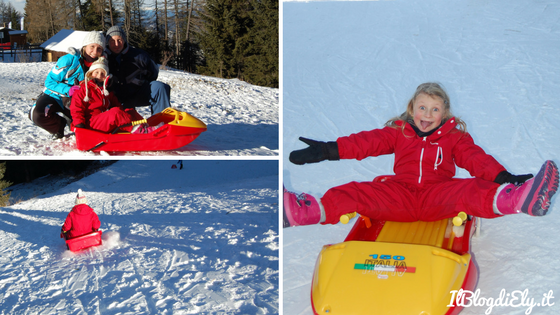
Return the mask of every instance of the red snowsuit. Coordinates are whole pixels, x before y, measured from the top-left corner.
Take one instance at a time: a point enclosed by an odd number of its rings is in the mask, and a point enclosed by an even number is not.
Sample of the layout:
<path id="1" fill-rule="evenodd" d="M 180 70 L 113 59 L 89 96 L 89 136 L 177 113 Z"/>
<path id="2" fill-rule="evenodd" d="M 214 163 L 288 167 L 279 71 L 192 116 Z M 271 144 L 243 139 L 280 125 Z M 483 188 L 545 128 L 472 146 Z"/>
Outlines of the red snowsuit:
<path id="1" fill-rule="evenodd" d="M 62 227 L 62 231 L 67 231 L 66 233 L 67 239 L 76 237 L 90 233 L 99 229 L 100 227 L 100 222 L 98 217 L 94 210 L 86 204 L 78 204 L 73 207 L 71 211 L 68 215 Z"/>
<path id="2" fill-rule="evenodd" d="M 470 135 L 457 130 L 455 119 L 451 118 L 433 134 L 420 138 L 407 122 L 404 131 L 399 128 L 387 127 L 359 133 L 337 139 L 340 159 L 356 159 L 361 160 L 367 157 L 395 153 L 394 170 L 396 176 L 385 182 L 353 182 L 329 189 L 321 200 L 326 212 L 326 224 L 337 224 L 340 216 L 347 213 L 356 212 L 374 219 L 396 221 L 433 221 L 455 216 L 462 211 L 475 216 L 486 218 L 498 217 L 493 210 L 493 199 L 499 184 L 493 182 L 497 175 L 505 169 L 502 165 L 476 145 Z M 452 180 L 456 170 L 456 165 L 467 170 L 475 178 Z M 398 126 L 402 126 L 406 122 L 397 121 Z"/>
<path id="3" fill-rule="evenodd" d="M 102 87 L 100 87 L 92 80 L 87 81 L 88 87 L 88 93 L 89 101 L 85 103 L 84 99 L 86 91 L 85 82 L 80 83 L 80 89 L 73 94 L 70 108 L 73 121 L 73 126 L 83 124 L 88 128 L 105 132 L 111 132 L 117 127 L 129 123 L 134 120 L 142 120 L 142 116 L 137 113 L 135 109 L 130 109 L 124 110 L 121 104 L 112 92 L 107 96 L 104 95 Z M 127 127 L 122 129 L 129 132 L 132 127 Z"/>

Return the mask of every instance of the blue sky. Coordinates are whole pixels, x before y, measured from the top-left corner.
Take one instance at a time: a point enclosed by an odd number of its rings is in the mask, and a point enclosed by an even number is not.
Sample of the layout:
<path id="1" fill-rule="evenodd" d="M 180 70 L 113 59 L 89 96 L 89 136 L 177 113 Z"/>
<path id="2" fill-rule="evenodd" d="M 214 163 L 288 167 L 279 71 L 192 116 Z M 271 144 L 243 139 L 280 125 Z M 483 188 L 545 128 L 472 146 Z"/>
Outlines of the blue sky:
<path id="1" fill-rule="evenodd" d="M 10 1 L 4 0 L 5 3 L 11 3 L 17 11 L 21 13 L 22 15 L 24 12 L 25 0 L 8 0 Z"/>

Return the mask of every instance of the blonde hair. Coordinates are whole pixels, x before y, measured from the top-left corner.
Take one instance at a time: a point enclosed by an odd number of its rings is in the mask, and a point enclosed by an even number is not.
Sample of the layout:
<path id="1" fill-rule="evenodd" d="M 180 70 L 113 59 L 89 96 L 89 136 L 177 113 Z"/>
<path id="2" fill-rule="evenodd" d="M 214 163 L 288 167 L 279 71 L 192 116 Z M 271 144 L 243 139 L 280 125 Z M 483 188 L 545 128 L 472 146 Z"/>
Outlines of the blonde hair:
<path id="1" fill-rule="evenodd" d="M 97 69 L 95 69 L 87 71 L 85 77 L 89 80 L 93 79 L 93 71 L 99 69 L 104 71 L 102 72 L 105 72 L 105 76 L 109 75 L 108 74 L 105 70 L 101 68 L 97 68 Z"/>
<path id="2" fill-rule="evenodd" d="M 413 107 L 415 99 L 421 94 L 425 94 L 434 97 L 439 97 L 443 102 L 443 113 L 442 122 L 445 123 L 446 121 L 454 116 L 451 111 L 449 97 L 447 93 L 440 84 L 432 82 L 423 83 L 418 86 L 414 94 L 408 103 L 406 111 L 399 116 L 391 119 L 385 123 L 385 126 L 402 129 L 404 135 L 405 124 L 399 126 L 395 123 L 398 121 L 409 122 L 413 121 Z M 466 123 L 459 118 L 455 117 L 458 129 L 462 132 L 466 133 L 467 130 Z"/>

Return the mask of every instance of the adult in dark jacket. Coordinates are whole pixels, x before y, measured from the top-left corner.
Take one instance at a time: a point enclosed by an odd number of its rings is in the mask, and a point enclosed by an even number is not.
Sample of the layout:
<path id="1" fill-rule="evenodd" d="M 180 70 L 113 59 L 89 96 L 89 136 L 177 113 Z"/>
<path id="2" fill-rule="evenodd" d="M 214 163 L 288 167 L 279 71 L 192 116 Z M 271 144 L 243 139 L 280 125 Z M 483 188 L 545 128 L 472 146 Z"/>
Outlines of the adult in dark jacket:
<path id="1" fill-rule="evenodd" d="M 106 37 L 107 43 L 106 53 L 107 52 L 109 63 L 109 68 L 113 76 L 113 81 L 108 90 L 114 91 L 117 97 L 125 108 L 133 108 L 141 106 L 150 106 L 152 114 L 158 113 L 170 106 L 170 86 L 157 80 L 159 70 L 156 64 L 144 50 L 130 46 L 127 40 L 126 35 L 120 26 L 114 26 L 108 29 Z"/>

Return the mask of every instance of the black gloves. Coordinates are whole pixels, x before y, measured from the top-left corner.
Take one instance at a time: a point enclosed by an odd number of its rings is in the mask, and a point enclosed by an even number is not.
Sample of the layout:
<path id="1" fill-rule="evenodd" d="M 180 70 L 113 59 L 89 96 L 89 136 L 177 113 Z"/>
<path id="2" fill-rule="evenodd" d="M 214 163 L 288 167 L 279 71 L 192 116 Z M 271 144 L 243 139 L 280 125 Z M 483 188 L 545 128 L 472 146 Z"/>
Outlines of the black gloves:
<path id="1" fill-rule="evenodd" d="M 108 90 L 113 84 L 113 83 L 118 84 L 118 79 L 116 78 L 111 74 L 110 74 L 106 77 L 105 81 L 105 85 Z"/>
<path id="2" fill-rule="evenodd" d="M 299 137 L 299 140 L 309 145 L 307 148 L 299 150 L 293 151 L 290 153 L 289 160 L 293 163 L 298 165 L 302 165 L 308 163 L 316 163 L 325 160 L 338 160 L 340 159 L 338 151 L 338 147 L 337 142 L 325 142 L 317 141 L 309 139 L 303 137 Z"/>
<path id="3" fill-rule="evenodd" d="M 81 123 L 75 126 L 77 128 L 86 128 L 85 124 Z"/>
<path id="4" fill-rule="evenodd" d="M 118 78 L 115 76 L 111 74 L 105 79 L 105 84 L 108 91 L 113 92 L 120 86 L 122 86 L 121 82 L 119 82 Z"/>
<path id="5" fill-rule="evenodd" d="M 526 181 L 533 177 L 533 175 L 531 174 L 518 175 L 514 175 L 506 171 L 501 171 L 503 172 L 499 173 L 494 182 L 499 184 L 510 183 L 511 183 L 515 185 L 520 185 L 524 183 Z"/>

